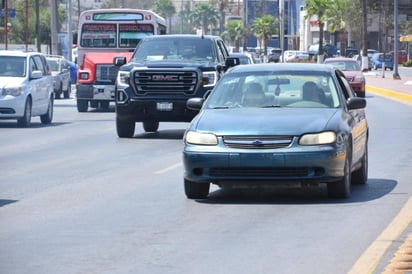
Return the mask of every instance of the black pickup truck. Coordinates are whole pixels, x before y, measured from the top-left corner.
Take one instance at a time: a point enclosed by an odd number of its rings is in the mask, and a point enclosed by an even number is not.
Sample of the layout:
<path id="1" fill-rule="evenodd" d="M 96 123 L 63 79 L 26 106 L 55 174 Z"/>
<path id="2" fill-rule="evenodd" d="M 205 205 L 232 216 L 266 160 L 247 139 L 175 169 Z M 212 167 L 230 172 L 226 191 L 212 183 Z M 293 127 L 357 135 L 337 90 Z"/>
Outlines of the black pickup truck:
<path id="1" fill-rule="evenodd" d="M 129 138 L 134 136 L 135 122 L 143 122 L 143 127 L 146 132 L 154 132 L 158 130 L 159 122 L 190 122 L 198 112 L 187 108 L 186 101 L 190 98 L 204 96 L 207 91 L 212 89 L 223 74 L 230 67 L 240 63 L 237 59 L 228 57 L 229 53 L 222 39 L 218 36 L 198 35 L 160 35 L 143 38 L 137 46 L 128 64 L 125 57 L 114 57 L 114 64 L 120 66 L 115 87 L 116 125 L 117 133 L 119 137 Z"/>

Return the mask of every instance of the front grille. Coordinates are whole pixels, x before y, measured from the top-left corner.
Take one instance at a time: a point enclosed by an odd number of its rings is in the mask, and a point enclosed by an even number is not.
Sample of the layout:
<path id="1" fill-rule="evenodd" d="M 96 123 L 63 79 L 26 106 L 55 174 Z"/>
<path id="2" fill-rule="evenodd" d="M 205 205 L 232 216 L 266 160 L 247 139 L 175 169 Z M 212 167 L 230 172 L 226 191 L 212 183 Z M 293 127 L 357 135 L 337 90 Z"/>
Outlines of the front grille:
<path id="1" fill-rule="evenodd" d="M 16 113 L 14 109 L 10 108 L 0 108 L 0 114 L 14 114 Z"/>
<path id="2" fill-rule="evenodd" d="M 118 73 L 119 67 L 112 65 L 97 65 L 96 68 L 96 82 L 100 83 L 111 84 L 115 84 L 116 78 Z"/>
<path id="3" fill-rule="evenodd" d="M 270 167 L 266 168 L 241 167 L 237 168 L 211 168 L 209 171 L 210 175 L 216 177 L 226 177 L 239 176 L 247 178 L 248 177 L 273 178 L 303 178 L 309 176 L 318 176 L 323 173 L 323 169 L 317 168 L 307 168 L 303 167 L 289 168 L 272 168 Z"/>
<path id="4" fill-rule="evenodd" d="M 226 146 L 231 148 L 248 149 L 272 149 L 285 148 L 291 145 L 293 140 L 293 136 L 263 136 L 265 137 L 259 136 L 224 136 L 223 141 Z"/>
<path id="5" fill-rule="evenodd" d="M 154 71 L 134 71 L 134 80 L 135 88 L 137 93 L 158 92 L 175 93 L 194 94 L 197 84 L 198 75 L 196 71 L 173 71 L 158 70 Z"/>
<path id="6" fill-rule="evenodd" d="M 346 77 L 346 78 L 348 82 L 352 82 L 354 78 L 352 77 Z"/>

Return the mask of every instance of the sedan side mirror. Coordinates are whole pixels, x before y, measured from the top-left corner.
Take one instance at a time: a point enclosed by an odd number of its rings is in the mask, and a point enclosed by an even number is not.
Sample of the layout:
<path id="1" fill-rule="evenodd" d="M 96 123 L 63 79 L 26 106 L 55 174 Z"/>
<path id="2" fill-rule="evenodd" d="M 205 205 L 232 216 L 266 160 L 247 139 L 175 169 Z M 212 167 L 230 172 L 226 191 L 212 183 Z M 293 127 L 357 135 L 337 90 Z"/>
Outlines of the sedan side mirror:
<path id="1" fill-rule="evenodd" d="M 205 100 L 206 99 L 197 97 L 195 98 L 191 98 L 187 100 L 186 105 L 188 109 L 195 110 L 200 110 L 202 107 Z"/>
<path id="2" fill-rule="evenodd" d="M 366 99 L 357 97 L 352 97 L 347 99 L 347 106 L 349 110 L 357 109 L 361 109 L 366 107 Z"/>

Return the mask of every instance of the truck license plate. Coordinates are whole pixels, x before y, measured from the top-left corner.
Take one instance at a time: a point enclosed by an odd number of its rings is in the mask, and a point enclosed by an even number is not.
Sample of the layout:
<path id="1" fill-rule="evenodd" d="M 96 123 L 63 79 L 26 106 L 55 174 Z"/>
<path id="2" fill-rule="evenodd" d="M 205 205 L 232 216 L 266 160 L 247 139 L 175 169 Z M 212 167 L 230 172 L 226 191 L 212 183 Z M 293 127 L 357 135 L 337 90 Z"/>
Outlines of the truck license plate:
<path id="1" fill-rule="evenodd" d="M 157 102 L 157 110 L 160 111 L 172 111 L 173 109 L 173 103 L 169 102 Z"/>

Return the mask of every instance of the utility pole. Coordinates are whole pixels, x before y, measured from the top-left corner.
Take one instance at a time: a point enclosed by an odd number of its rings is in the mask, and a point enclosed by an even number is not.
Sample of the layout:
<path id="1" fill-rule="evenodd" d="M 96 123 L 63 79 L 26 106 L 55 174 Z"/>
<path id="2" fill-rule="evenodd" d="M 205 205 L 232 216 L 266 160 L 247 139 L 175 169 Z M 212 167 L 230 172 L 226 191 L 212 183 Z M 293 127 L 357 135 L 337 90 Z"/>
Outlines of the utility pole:
<path id="1" fill-rule="evenodd" d="M 51 12 L 51 54 L 58 54 L 57 47 L 58 42 L 57 27 L 57 0 L 50 0 Z"/>
<path id="2" fill-rule="evenodd" d="M 398 71 L 398 27 L 398 23 L 397 25 L 398 19 L 398 0 L 395 0 L 394 3 L 394 47 L 393 64 L 394 68 L 393 79 L 397 79 L 400 80 L 400 77 Z"/>
<path id="3" fill-rule="evenodd" d="M 281 55 L 279 56 L 283 57 L 279 59 L 283 60 L 280 62 L 283 62 L 284 41 L 284 0 L 279 0 L 279 21 L 280 19 L 279 26 L 279 43 L 281 51 Z"/>

